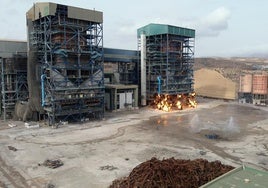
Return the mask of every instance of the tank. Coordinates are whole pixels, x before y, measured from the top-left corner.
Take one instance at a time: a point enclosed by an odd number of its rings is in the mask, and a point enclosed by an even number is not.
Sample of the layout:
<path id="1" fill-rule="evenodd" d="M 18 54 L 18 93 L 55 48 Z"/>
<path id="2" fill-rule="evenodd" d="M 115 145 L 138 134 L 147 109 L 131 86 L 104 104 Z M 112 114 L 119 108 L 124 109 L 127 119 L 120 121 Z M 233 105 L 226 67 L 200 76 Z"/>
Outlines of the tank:
<path id="1" fill-rule="evenodd" d="M 241 75 L 240 78 L 240 85 L 239 92 L 244 93 L 251 93 L 252 91 L 252 74 L 247 74 L 245 75 Z"/>
<path id="2" fill-rule="evenodd" d="M 267 83 L 268 75 L 266 74 L 257 74 L 253 75 L 252 83 L 253 81 L 252 88 L 252 93 L 255 94 L 259 94 L 266 95 L 267 93 Z"/>

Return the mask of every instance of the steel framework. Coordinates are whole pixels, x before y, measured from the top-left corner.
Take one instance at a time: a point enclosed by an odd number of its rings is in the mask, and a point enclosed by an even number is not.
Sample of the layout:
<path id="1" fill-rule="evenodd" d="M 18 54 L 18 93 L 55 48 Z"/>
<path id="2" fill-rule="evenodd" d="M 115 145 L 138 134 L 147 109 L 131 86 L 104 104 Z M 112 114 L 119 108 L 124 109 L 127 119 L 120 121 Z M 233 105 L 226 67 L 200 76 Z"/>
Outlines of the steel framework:
<path id="1" fill-rule="evenodd" d="M 103 66 L 103 27 L 102 23 L 71 18 L 68 17 L 68 6 L 57 4 L 55 15 L 50 15 L 42 17 L 32 22 L 32 29 L 30 43 L 36 50 L 38 62 L 40 66 L 39 75 L 41 92 L 40 101 L 44 111 L 50 125 L 54 125 L 56 122 L 68 120 L 81 121 L 86 118 L 99 118 L 103 117 L 104 109 L 104 89 Z"/>
<path id="2" fill-rule="evenodd" d="M 194 38 L 172 34 L 165 33 L 167 34 L 163 34 L 146 36 L 146 92 L 147 100 L 150 101 L 154 99 L 155 94 L 166 94 L 170 95 L 179 94 L 188 94 L 193 92 L 193 74 L 194 52 Z M 141 43 L 139 38 L 138 48 L 140 48 Z"/>
<path id="3" fill-rule="evenodd" d="M 137 84 L 137 67 L 135 62 L 133 63 L 118 62 L 118 68 L 120 83 L 123 84 Z"/>
<path id="4" fill-rule="evenodd" d="M 127 84 L 125 85 L 134 84 L 138 84 L 138 52 L 133 50 L 126 50 L 118 49 L 104 48 L 104 67 L 106 68 L 105 73 L 105 74 L 118 73 L 119 75 L 119 80 L 118 80 L 120 84 Z"/>
<path id="5" fill-rule="evenodd" d="M 26 58 L 26 56 L 22 57 L 17 55 L 15 55 L 11 58 L 3 58 L 5 59 L 0 58 L 0 65 L 1 79 L 0 77 L 1 85 L 1 105 L 3 113 L 2 114 L 4 121 L 8 118 L 12 118 L 14 114 L 15 106 L 15 105 L 17 101 L 26 101 L 28 97 L 27 73 Z"/>

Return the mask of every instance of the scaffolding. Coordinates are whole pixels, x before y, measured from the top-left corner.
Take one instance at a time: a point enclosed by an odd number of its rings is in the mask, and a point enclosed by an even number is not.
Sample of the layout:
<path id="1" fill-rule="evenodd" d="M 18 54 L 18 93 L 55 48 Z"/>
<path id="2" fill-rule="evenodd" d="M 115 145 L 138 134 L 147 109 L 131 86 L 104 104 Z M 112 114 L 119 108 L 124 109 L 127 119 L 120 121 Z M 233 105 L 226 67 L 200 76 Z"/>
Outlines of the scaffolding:
<path id="1" fill-rule="evenodd" d="M 108 48 L 104 48 L 104 66 L 105 78 L 109 78 L 109 83 L 114 84 L 123 84 L 127 85 L 134 84 L 138 84 L 138 55 L 137 51 L 131 50 L 114 49 Z"/>
<path id="2" fill-rule="evenodd" d="M 29 96 L 34 98 L 38 95 L 40 107 L 35 108 L 39 111 L 39 115 L 43 113 L 49 124 L 53 126 L 56 122 L 63 121 L 82 121 L 88 118 L 102 118 L 104 111 L 104 88 L 103 65 L 103 36 L 102 13 L 94 11 L 52 3 L 36 3 L 32 9 L 28 12 L 28 31 L 30 50 L 30 59 L 28 64 L 38 64 L 38 75 L 36 79 L 39 80 L 39 92 L 35 93 L 34 82 Z M 39 15 L 39 17 L 29 18 L 31 12 L 35 15 Z M 38 7 L 44 7 L 44 11 L 38 9 Z M 29 67 L 30 72 L 36 71 Z M 43 12 L 49 9 L 48 13 Z M 34 73 L 29 75 L 34 77 Z M 95 16 L 102 18 L 96 19 Z"/>
<path id="3" fill-rule="evenodd" d="M 118 62 L 118 70 L 120 83 L 123 84 L 129 85 L 130 84 L 137 84 L 137 69 L 135 61 L 134 63 L 132 63 Z"/>
<path id="4" fill-rule="evenodd" d="M 28 98 L 27 72 L 27 67 L 26 54 L 22 55 L 15 55 L 14 54 L 12 58 L 0 58 L 0 65 L 1 79 L 0 77 L 1 85 L 1 109 L 2 113 L 1 114 L 4 120 L 9 119 L 14 117 L 15 110 L 15 106 L 18 101 L 26 101 Z"/>
<path id="5" fill-rule="evenodd" d="M 150 24 L 142 28 L 138 29 L 138 47 L 141 51 L 141 42 L 142 38 L 141 35 L 145 35 L 145 50 L 146 58 L 145 56 L 146 70 L 146 97 L 147 101 L 151 101 L 155 98 L 155 94 L 167 94 L 169 95 L 186 94 L 193 92 L 193 74 L 194 52 L 194 30 L 172 26 L 167 25 L 155 24 Z"/>

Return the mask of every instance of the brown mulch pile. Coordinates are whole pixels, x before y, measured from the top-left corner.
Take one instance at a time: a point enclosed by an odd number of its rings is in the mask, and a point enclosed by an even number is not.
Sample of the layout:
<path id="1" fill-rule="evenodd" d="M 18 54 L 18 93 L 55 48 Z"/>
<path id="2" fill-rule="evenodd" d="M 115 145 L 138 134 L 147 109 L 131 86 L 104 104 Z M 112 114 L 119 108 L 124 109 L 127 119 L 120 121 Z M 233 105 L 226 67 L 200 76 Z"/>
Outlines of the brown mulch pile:
<path id="1" fill-rule="evenodd" d="M 231 166 L 224 165 L 219 161 L 208 162 L 208 161 L 204 159 L 186 160 L 176 159 L 172 158 L 160 160 L 153 158 L 152 159 L 142 163 L 133 169 L 129 176 L 115 180 L 114 180 L 110 186 L 110 188 L 197 188 L 204 184 L 229 171 L 235 168 Z"/>

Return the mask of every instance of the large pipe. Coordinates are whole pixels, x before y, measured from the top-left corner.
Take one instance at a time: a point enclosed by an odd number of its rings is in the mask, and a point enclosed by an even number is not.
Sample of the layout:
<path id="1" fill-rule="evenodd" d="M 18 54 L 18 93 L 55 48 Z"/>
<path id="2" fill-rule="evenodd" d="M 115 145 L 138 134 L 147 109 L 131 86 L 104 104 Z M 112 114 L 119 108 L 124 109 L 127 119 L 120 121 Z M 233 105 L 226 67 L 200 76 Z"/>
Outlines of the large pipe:
<path id="1" fill-rule="evenodd" d="M 47 75 L 43 74 L 41 76 L 41 104 L 43 108 L 45 105 L 45 86 L 44 81 L 45 83 L 46 76 Z"/>
<path id="2" fill-rule="evenodd" d="M 3 117 L 5 122 L 6 120 L 6 110 L 5 97 L 6 99 L 5 94 L 5 90 L 4 75 L 4 59 L 3 61 L 2 57 L 0 57 L 1 69 L 1 81 L 2 89 L 1 87 L 2 91 L 1 90 L 2 94 L 2 99 L 1 99 L 2 101 L 0 101 L 0 103 L 3 102 L 2 103 L 3 107 L 2 105 L 3 111 Z"/>
<path id="3" fill-rule="evenodd" d="M 146 96 L 147 98 L 146 93 L 146 38 L 145 34 L 141 34 L 141 104 L 142 106 L 146 106 Z"/>
<path id="4" fill-rule="evenodd" d="M 158 83 L 158 93 L 160 96 L 161 92 L 161 76 L 159 76 L 157 77 Z"/>

